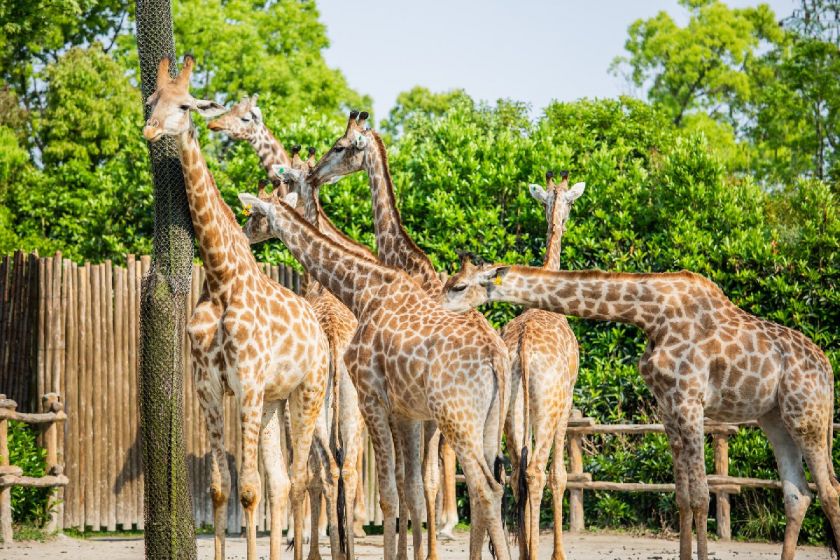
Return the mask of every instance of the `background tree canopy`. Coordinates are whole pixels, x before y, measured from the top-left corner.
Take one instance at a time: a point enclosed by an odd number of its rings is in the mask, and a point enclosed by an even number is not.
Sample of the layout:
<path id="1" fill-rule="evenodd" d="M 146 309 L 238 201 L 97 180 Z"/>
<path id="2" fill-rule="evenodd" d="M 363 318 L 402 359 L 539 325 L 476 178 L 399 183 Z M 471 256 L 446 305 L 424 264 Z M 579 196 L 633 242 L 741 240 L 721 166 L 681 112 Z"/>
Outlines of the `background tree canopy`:
<path id="1" fill-rule="evenodd" d="M 690 16 L 684 28 L 665 12 L 630 26 L 624 57 L 617 58 L 612 70 L 626 75 L 645 97 L 555 102 L 535 116 L 519 101 L 478 102 L 463 91 L 432 92 L 420 86 L 400 95 L 392 112 L 381 121 L 401 212 L 410 233 L 439 269 L 452 270 L 458 250 L 471 250 L 490 260 L 536 264 L 542 261 L 546 227 L 541 210 L 528 194 L 526 184 L 541 181 L 547 169 L 570 170 L 573 181 L 587 181 L 586 194 L 575 203 L 563 246 L 565 266 L 630 271 L 694 270 L 716 281 L 736 304 L 753 313 L 801 330 L 825 349 L 836 370 L 840 361 L 840 232 L 838 128 L 840 55 L 835 1 L 803 0 L 793 14 L 775 15 L 765 6 L 735 10 L 715 0 L 682 0 Z M 44 254 L 57 250 L 76 260 L 122 259 L 125 252 L 148 253 L 152 228 L 151 182 L 143 143 L 131 3 L 119 0 L 13 1 L 0 7 L 0 252 L 36 248 Z M 229 102 L 256 92 L 267 124 L 285 144 L 315 145 L 322 153 L 342 131 L 348 107 L 365 108 L 371 100 L 351 90 L 340 72 L 325 65 L 322 53 L 328 42 L 314 2 L 307 0 L 251 1 L 175 2 L 176 45 L 197 55 L 196 94 Z M 644 344 L 642 334 L 631 326 L 574 320 L 583 358 L 575 405 L 604 422 L 656 420 L 655 404 L 635 369 Z M 648 436 L 641 440 L 618 437 L 592 441 L 600 450 L 586 457 L 596 478 L 655 482 L 672 480 L 670 456 L 664 437 Z M 598 524 L 676 528 L 673 496 L 587 493 L 588 518 Z M 204 150 L 225 199 L 237 209 L 236 193 L 254 186 L 263 173 L 251 148 L 212 136 L 200 125 Z M 361 174 L 322 188 L 324 208 L 341 229 L 373 246 L 368 180 Z M 773 491 L 746 492 L 732 497 L 735 534 L 743 537 L 782 538 L 784 517 L 781 501 Z M 776 477 L 772 452 L 757 432 L 734 437 L 730 454 L 735 475 Z M 262 260 L 293 262 L 280 243 L 266 243 L 254 248 Z M 822 514 L 813 507 L 804 527 L 804 540 L 823 540 Z M 518 310 L 499 304 L 485 311 L 498 326 Z"/>

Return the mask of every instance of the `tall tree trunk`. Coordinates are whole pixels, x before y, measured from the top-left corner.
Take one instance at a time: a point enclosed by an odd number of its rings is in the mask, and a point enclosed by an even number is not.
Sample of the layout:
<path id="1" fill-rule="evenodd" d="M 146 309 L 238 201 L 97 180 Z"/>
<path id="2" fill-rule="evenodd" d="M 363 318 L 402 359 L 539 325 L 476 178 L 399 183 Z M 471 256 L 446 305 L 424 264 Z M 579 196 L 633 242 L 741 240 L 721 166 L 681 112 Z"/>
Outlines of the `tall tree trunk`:
<path id="1" fill-rule="evenodd" d="M 140 418 L 145 482 L 145 553 L 147 559 L 163 559 L 192 560 L 196 558 L 195 533 L 185 459 L 183 428 L 183 380 L 182 347 L 185 324 L 185 311 L 194 248 L 192 228 L 181 167 L 174 141 L 168 137 L 149 145 L 154 183 L 154 246 L 152 267 L 143 281 L 141 308 Z M 143 102 L 154 91 L 158 64 L 163 57 L 175 57 L 170 0 L 136 0 L 136 12 L 138 52 L 140 58 Z M 171 73 L 178 68 L 173 63 Z M 146 119 L 149 109 L 145 108 Z"/>

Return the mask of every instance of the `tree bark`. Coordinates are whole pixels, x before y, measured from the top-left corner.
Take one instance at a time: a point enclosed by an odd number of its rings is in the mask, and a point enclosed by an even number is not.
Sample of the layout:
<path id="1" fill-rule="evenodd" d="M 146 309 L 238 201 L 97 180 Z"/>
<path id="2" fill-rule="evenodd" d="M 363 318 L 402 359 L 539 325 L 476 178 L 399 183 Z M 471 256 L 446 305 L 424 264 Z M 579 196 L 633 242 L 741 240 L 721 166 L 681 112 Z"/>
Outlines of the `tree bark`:
<path id="1" fill-rule="evenodd" d="M 193 234 L 181 167 L 174 141 L 168 137 L 149 145 L 154 185 L 154 246 L 152 267 L 143 280 L 141 299 L 141 346 L 139 379 L 140 421 L 145 489 L 145 553 L 147 559 L 175 559 L 192 560 L 196 558 L 195 533 L 185 459 L 183 428 L 183 379 L 182 348 L 184 332 L 186 297 L 189 289 L 193 251 Z M 174 58 L 173 25 L 169 0 L 136 0 L 137 40 L 141 71 L 143 103 L 154 90 L 158 63 L 164 57 Z M 150 109 L 144 105 L 146 119 Z"/>

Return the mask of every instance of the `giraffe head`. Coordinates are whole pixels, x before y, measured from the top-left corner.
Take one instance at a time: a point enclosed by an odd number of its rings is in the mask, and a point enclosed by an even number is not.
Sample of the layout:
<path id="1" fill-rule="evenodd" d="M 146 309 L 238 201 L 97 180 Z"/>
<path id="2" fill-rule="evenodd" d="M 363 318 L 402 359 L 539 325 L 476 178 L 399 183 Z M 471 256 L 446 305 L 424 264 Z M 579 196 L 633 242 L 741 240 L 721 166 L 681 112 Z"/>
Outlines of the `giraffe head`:
<path id="1" fill-rule="evenodd" d="M 177 136 L 190 131 L 192 127 L 190 112 L 195 111 L 205 117 L 209 118 L 224 113 L 226 108 L 214 101 L 196 99 L 189 93 L 189 84 L 191 73 L 195 64 L 194 58 L 190 55 L 185 55 L 181 73 L 174 79 L 169 77 L 170 61 L 167 57 L 160 61 L 158 69 L 156 89 L 146 102 L 151 108 L 151 112 L 143 130 L 144 137 L 150 142 L 154 142 L 165 136 Z"/>
<path id="2" fill-rule="evenodd" d="M 267 240 L 273 237 L 270 232 L 269 224 L 265 212 L 260 211 L 261 206 L 257 208 L 253 203 L 253 199 L 248 199 L 252 201 L 248 203 L 243 202 L 244 211 L 248 217 L 247 221 L 243 226 L 243 231 L 251 244 L 259 243 Z M 266 204 L 271 205 L 285 194 L 282 190 L 275 185 L 271 192 L 266 191 L 270 181 L 262 180 L 259 184 L 257 196 L 249 195 L 254 199 Z"/>
<path id="3" fill-rule="evenodd" d="M 317 163 L 309 176 L 309 181 L 316 185 L 320 185 L 363 169 L 366 152 L 372 148 L 374 141 L 372 132 L 365 129 L 365 124 L 369 114 L 365 112 L 352 111 L 349 116 L 347 127 L 344 134 L 336 141 L 328 152 Z"/>
<path id="4" fill-rule="evenodd" d="M 442 304 L 444 308 L 456 312 L 462 312 L 491 301 L 491 293 L 494 287 L 498 287 L 501 283 L 500 281 L 509 269 L 509 265 L 484 265 L 476 266 L 470 254 L 465 253 L 461 255 L 459 271 L 448 279 L 443 288 L 442 295 Z"/>
<path id="5" fill-rule="evenodd" d="M 288 188 L 288 192 L 295 192 L 299 194 L 298 202 L 302 204 L 313 196 L 317 197 L 319 185 L 310 183 L 307 179 L 315 165 L 315 148 L 311 147 L 308 148 L 308 158 L 304 161 L 300 156 L 301 147 L 299 145 L 292 148 L 292 161 L 290 166 L 275 165 L 272 170 L 276 175 Z"/>
<path id="6" fill-rule="evenodd" d="M 236 140 L 240 140 L 249 141 L 255 138 L 263 121 L 262 114 L 257 104 L 258 94 L 251 96 L 245 96 L 225 114 L 208 123 L 210 130 L 224 133 Z"/>
<path id="7" fill-rule="evenodd" d="M 279 165 L 274 166 L 274 172 L 280 180 L 275 184 L 271 192 L 267 192 L 268 181 L 260 181 L 256 199 L 269 206 L 280 200 L 284 200 L 291 206 L 300 212 L 299 204 L 303 197 L 297 195 L 301 194 L 305 196 L 310 191 L 305 179 L 310 169 L 310 161 L 314 156 L 314 148 L 309 148 L 310 160 L 304 160 L 300 157 L 301 145 L 291 147 L 292 161 L 290 169 Z M 243 202 L 248 219 L 243 227 L 243 231 L 251 244 L 259 243 L 274 237 L 271 233 L 266 211 L 264 209 L 268 206 L 261 206 L 257 207 L 252 204 Z M 294 194 L 294 198 L 289 198 L 289 194 Z"/>
<path id="8" fill-rule="evenodd" d="M 531 196 L 544 205 L 549 231 L 558 231 L 562 233 L 569 215 L 573 202 L 583 194 L 585 187 L 585 183 L 577 183 L 569 189 L 568 184 L 568 171 L 561 172 L 561 180 L 559 184 L 555 183 L 553 171 L 547 171 L 546 176 L 546 188 L 536 184 L 530 184 L 529 189 Z"/>

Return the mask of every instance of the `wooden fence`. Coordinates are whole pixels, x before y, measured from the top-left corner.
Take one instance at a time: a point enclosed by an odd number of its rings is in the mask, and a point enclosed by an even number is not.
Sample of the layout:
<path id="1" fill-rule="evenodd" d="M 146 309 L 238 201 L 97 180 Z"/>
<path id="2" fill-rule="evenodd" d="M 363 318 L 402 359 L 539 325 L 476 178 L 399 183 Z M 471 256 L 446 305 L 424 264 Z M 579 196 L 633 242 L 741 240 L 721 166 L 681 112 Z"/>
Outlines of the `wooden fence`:
<path id="1" fill-rule="evenodd" d="M 68 483 L 61 494 L 60 523 L 63 527 L 94 530 L 143 529 L 143 480 L 139 437 L 138 380 L 140 283 L 151 263 L 148 257 L 127 256 L 125 267 L 110 263 L 77 265 L 59 255 L 47 258 L 19 253 L 0 261 L 0 392 L 16 399 L 22 412 L 45 412 L 35 396 L 54 392 L 63 396 L 67 420 L 57 434 L 57 464 L 64 464 Z M 575 412 L 568 427 L 570 526 L 573 531 L 584 529 L 583 492 L 589 490 L 674 492 L 674 485 L 595 481 L 583 469 L 583 442 L 586 435 L 664 433 L 662 425 L 599 425 Z M 212 524 L 212 506 L 207 490 L 210 478 L 210 453 L 204 421 L 193 387 L 188 341 L 184 336 L 185 440 L 195 522 L 202 526 Z M 747 487 L 781 488 L 779 481 L 728 477 L 728 439 L 740 426 L 709 423 L 705 429 L 711 434 L 715 453 L 715 473 L 709 476 L 710 489 L 716 496 L 717 533 L 723 538 L 729 538 L 729 496 Z M 229 466 L 238 471 L 241 451 L 238 414 L 233 398 L 225 398 L 225 435 Z M 381 523 L 372 449 L 368 440 L 364 456 L 362 480 L 369 521 Z M 262 265 L 266 274 L 293 290 L 300 291 L 300 276 L 289 267 Z M 236 485 L 237 476 L 232 476 L 228 526 L 232 532 L 245 525 Z M 194 265 L 186 314 L 191 314 L 203 282 L 203 268 Z M 268 527 L 267 499 L 262 499 L 257 526 L 261 531 Z"/>
<path id="2" fill-rule="evenodd" d="M 115 266 L 112 262 L 78 265 L 58 254 L 48 258 L 19 253 L 0 262 L 0 391 L 17 401 L 21 412 L 43 412 L 35 396 L 53 392 L 61 394 L 68 419 L 58 436 L 58 462 L 64 464 L 69 482 L 60 494 L 63 527 L 96 530 L 143 529 L 143 480 L 139 434 L 138 379 L 140 287 L 142 277 L 149 270 L 150 258 L 127 256 L 125 266 Z M 185 442 L 196 524 L 212 524 L 212 504 L 207 491 L 210 478 L 210 451 L 203 417 L 193 385 L 188 341 L 184 336 Z M 231 397 L 226 397 L 225 420 L 229 466 L 238 471 L 241 449 L 237 406 Z M 380 520 L 373 461 L 365 461 L 363 477 L 370 520 Z M 263 270 L 279 283 L 299 292 L 301 279 L 290 267 L 263 265 Z M 245 525 L 238 498 L 237 477 L 233 475 L 228 524 L 232 532 Z M 203 268 L 195 265 L 192 272 L 191 288 L 186 312 L 189 316 L 199 297 L 203 279 Z M 268 528 L 267 499 L 261 500 L 258 529 Z"/>
<path id="3" fill-rule="evenodd" d="M 63 406 L 58 395 L 53 392 L 43 396 L 43 407 L 47 412 L 37 414 L 16 412 L 17 403 L 0 393 L 0 538 L 4 544 L 9 544 L 13 541 L 11 499 L 11 490 L 13 486 L 52 488 L 65 486 L 69 481 L 63 473 L 63 465 L 58 462 L 58 437 L 59 429 L 55 424 L 66 421 L 67 417 L 63 410 Z M 8 437 L 8 420 L 14 420 L 36 425 L 44 425 L 43 437 L 46 450 L 46 475 L 39 477 L 24 476 L 21 467 L 10 464 Z M 61 510 L 60 506 L 53 508 L 46 529 L 51 532 L 61 527 Z"/>

